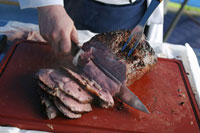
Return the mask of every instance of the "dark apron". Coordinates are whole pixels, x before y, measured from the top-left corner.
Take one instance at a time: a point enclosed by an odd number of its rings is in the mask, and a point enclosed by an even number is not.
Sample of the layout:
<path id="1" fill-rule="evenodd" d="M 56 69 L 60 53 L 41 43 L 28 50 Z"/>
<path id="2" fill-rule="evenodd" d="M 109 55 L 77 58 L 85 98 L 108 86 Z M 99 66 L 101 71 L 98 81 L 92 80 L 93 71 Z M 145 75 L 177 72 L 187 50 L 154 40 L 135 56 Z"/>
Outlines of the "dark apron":
<path id="1" fill-rule="evenodd" d="M 108 32 L 123 29 L 131 29 L 135 27 L 143 15 L 146 9 L 146 0 L 138 0 L 132 4 L 126 5 L 113 5 L 105 4 L 91 0 L 65 0 L 65 8 L 67 12 L 73 20 L 77 29 L 82 30 L 89 30 L 97 33 Z"/>

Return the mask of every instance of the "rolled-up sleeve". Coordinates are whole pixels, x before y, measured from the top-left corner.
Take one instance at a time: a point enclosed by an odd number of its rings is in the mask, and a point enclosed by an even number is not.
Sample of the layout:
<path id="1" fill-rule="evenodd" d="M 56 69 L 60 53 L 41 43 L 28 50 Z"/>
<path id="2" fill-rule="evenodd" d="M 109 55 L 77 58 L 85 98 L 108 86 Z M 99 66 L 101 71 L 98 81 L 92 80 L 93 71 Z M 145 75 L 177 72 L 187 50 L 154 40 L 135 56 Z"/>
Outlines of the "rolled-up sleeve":
<path id="1" fill-rule="evenodd" d="M 63 0 L 19 0 L 20 6 L 21 9 L 28 8 L 33 8 L 45 6 L 52 5 L 63 5 Z"/>

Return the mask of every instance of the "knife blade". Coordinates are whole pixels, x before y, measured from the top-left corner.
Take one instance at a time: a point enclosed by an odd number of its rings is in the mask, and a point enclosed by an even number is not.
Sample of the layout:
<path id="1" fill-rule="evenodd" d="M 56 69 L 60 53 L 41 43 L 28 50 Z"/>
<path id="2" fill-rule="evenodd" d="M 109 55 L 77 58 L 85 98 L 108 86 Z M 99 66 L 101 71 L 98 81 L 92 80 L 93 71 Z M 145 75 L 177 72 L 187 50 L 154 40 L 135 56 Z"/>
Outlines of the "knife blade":
<path id="1" fill-rule="evenodd" d="M 146 107 L 136 95 L 128 88 L 123 84 L 113 75 L 104 67 L 96 60 L 92 60 L 99 69 L 103 71 L 103 73 L 107 75 L 110 78 L 116 82 L 121 86 L 120 91 L 117 95 L 114 95 L 124 102 L 134 108 L 138 110 L 142 111 L 146 113 L 150 113 L 148 109 Z"/>
<path id="2" fill-rule="evenodd" d="M 118 98 L 125 103 L 134 108 L 141 111 L 146 113 L 150 113 L 148 109 L 146 107 L 136 95 L 128 88 L 122 83 L 121 82 L 119 79 L 109 72 L 106 68 L 102 66 L 100 62 L 97 61 L 99 60 L 95 60 L 91 59 L 96 66 L 107 76 L 118 84 L 120 85 L 120 92 L 115 95 Z M 72 44 L 72 46 L 71 53 L 73 57 L 74 55 L 73 64 L 76 65 L 77 65 L 78 59 L 81 54 L 84 53 L 84 50 L 76 44 Z"/>

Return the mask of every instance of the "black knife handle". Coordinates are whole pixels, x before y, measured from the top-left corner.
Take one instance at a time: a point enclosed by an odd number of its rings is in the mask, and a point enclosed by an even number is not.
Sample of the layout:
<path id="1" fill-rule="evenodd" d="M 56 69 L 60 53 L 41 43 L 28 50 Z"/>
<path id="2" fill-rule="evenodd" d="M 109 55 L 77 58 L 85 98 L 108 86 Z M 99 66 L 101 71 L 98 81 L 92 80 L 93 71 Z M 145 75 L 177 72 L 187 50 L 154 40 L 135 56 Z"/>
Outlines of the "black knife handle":
<path id="1" fill-rule="evenodd" d="M 0 35 L 0 53 L 2 53 L 5 48 L 5 47 L 7 43 L 7 36 L 5 35 Z"/>
<path id="2" fill-rule="evenodd" d="M 71 54 L 73 57 L 77 54 L 80 49 L 80 47 L 76 44 L 72 42 L 71 49 Z"/>

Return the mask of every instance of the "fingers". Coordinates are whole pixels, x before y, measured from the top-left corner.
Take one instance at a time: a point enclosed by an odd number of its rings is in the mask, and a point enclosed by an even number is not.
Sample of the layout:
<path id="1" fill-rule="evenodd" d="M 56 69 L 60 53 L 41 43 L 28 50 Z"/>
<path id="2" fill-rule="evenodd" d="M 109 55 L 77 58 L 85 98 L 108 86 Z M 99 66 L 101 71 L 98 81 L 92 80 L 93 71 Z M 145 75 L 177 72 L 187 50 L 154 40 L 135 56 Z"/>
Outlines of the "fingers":
<path id="1" fill-rule="evenodd" d="M 60 53 L 61 53 L 62 50 L 61 49 L 60 45 L 61 39 L 61 35 L 57 34 L 59 33 L 55 31 L 51 32 L 50 33 L 46 35 L 45 39 L 47 40 L 48 44 L 50 44 L 50 45 L 54 51 L 56 55 Z"/>
<path id="2" fill-rule="evenodd" d="M 67 33 L 63 32 L 61 36 L 62 40 L 61 39 L 60 43 L 59 47 L 60 45 L 60 50 L 62 51 L 59 51 L 63 54 L 67 54 L 71 52 L 71 44 L 72 46 L 71 41 L 72 41 L 77 44 L 79 43 L 78 38 L 78 36 L 76 28 L 75 29 L 74 25 L 71 31 L 71 33 Z M 59 49 L 58 47 L 57 49 Z"/>
<path id="3" fill-rule="evenodd" d="M 60 42 L 60 47 L 61 51 L 63 54 L 67 54 L 70 53 L 71 49 L 71 40 L 69 35 L 65 36 Z"/>
<path id="4" fill-rule="evenodd" d="M 77 31 L 75 27 L 73 27 L 71 34 L 71 39 L 74 43 L 79 44 Z"/>
<path id="5" fill-rule="evenodd" d="M 71 31 L 71 33 L 67 33 L 63 31 L 63 33 L 61 30 L 61 33 L 57 35 L 54 35 L 53 33 L 47 37 L 44 38 L 47 40 L 48 40 L 48 42 L 54 50 L 55 54 L 67 54 L 71 52 L 71 40 L 77 44 L 79 43 L 78 41 L 78 37 L 76 32 L 72 33 Z"/>
<path id="6" fill-rule="evenodd" d="M 66 27 L 61 27 L 64 29 L 58 30 L 59 29 L 52 31 L 51 31 L 47 34 L 42 34 L 41 32 L 41 34 L 44 38 L 51 46 L 54 50 L 55 54 L 67 54 L 71 52 L 71 41 L 72 41 L 77 44 L 79 43 L 78 38 L 77 30 L 76 30 L 75 26 L 71 26 L 71 29 L 70 27 L 64 28 Z"/>

